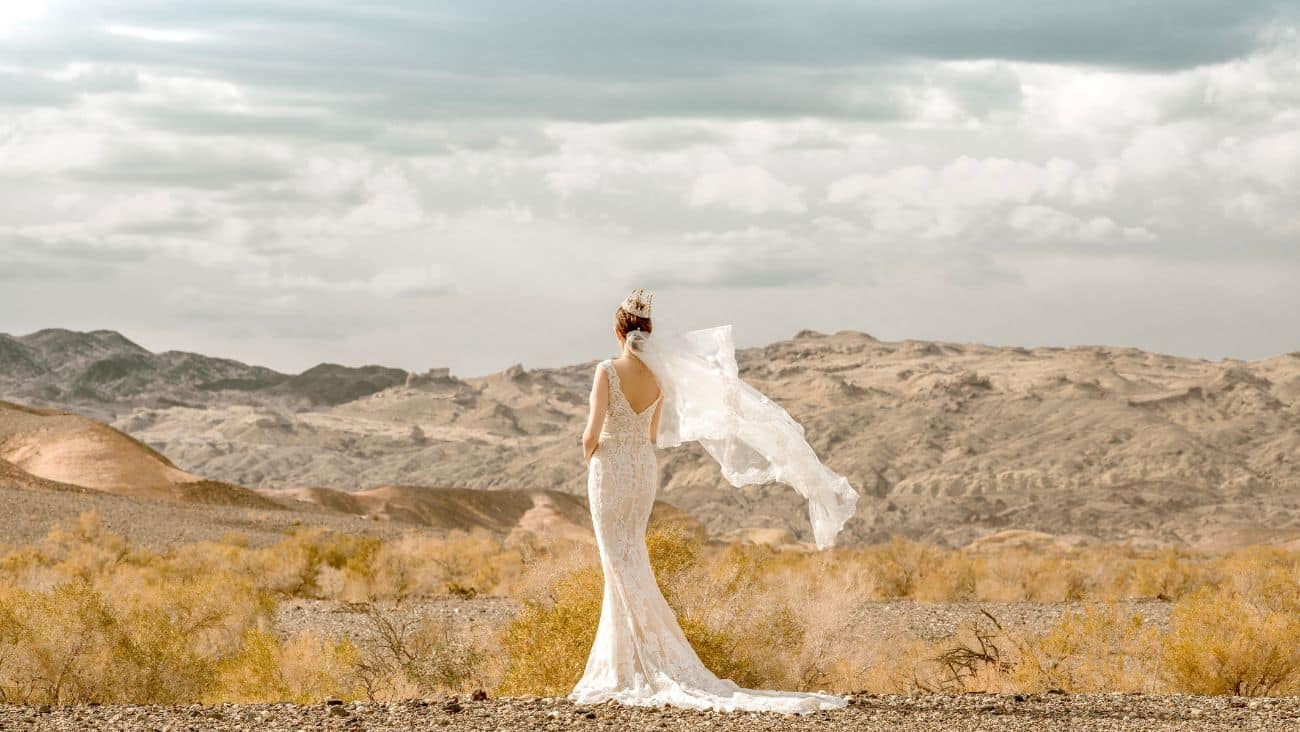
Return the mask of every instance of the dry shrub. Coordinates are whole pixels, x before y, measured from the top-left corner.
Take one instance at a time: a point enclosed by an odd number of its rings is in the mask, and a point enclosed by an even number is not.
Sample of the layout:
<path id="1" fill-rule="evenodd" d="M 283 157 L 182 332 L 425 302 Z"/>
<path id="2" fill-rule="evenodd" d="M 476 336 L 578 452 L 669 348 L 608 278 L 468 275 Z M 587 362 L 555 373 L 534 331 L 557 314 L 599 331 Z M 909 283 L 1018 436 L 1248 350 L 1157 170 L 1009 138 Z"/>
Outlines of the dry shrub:
<path id="1" fill-rule="evenodd" d="M 120 536 L 109 531 L 103 524 L 97 510 L 83 513 L 66 525 L 57 526 L 40 542 L 19 548 L 5 555 L 0 562 L 0 572 L 9 577 L 14 584 L 32 589 L 49 589 L 58 584 L 75 579 L 90 581 L 128 563 L 148 562 L 148 554 L 136 551 Z"/>
<path id="2" fill-rule="evenodd" d="M 256 565 L 259 577 L 269 590 L 288 597 L 326 597 L 321 581 L 333 573 L 349 577 L 366 577 L 372 574 L 374 558 L 381 546 L 380 540 L 370 537 L 328 532 L 321 529 L 297 529 L 285 540 L 265 549 L 243 554 Z"/>
<path id="3" fill-rule="evenodd" d="M 1131 595 L 1139 597 L 1150 597 L 1167 600 L 1175 600 L 1195 591 L 1206 584 L 1206 569 L 1194 554 L 1175 548 L 1161 549 L 1153 558 L 1136 562 Z"/>
<path id="4" fill-rule="evenodd" d="M 248 629 L 238 652 L 217 664 L 214 683 L 202 697 L 209 703 L 222 702 L 247 703 L 267 702 L 318 703 L 328 698 L 349 700 L 362 698 L 362 686 L 355 671 L 360 655 L 355 645 L 346 640 L 338 641 L 327 640 L 310 633 L 302 633 L 282 641 L 272 633 L 255 629 Z"/>
<path id="5" fill-rule="evenodd" d="M 527 598 L 518 616 L 507 625 L 501 636 L 501 643 L 509 661 L 497 691 L 507 695 L 563 695 L 568 693 L 580 679 L 596 633 L 603 595 L 603 581 L 599 566 L 590 566 L 570 573 L 551 586 L 547 598 Z"/>
<path id="6" fill-rule="evenodd" d="M 345 589 L 340 596 L 350 601 L 401 601 L 413 597 L 449 596 L 467 599 L 483 594 L 495 594 L 502 583 L 511 581 L 521 570 L 520 553 L 489 534 L 477 531 L 472 533 L 454 532 L 446 537 L 438 538 L 409 533 L 397 541 L 383 544 L 375 556 L 371 573 Z"/>
<path id="7" fill-rule="evenodd" d="M 364 607 L 368 629 L 360 640 L 361 653 L 356 663 L 356 677 L 370 700 L 424 697 L 447 692 L 456 693 L 489 686 L 485 639 L 472 633 L 454 634 L 448 624 L 423 617 L 409 608 L 398 605 L 383 606 L 368 602 Z"/>
<path id="8" fill-rule="evenodd" d="M 914 693 L 923 689 L 924 685 L 920 678 L 922 669 L 926 668 L 935 654 L 932 645 L 920 639 L 905 629 L 896 629 L 872 640 L 876 649 L 872 662 L 848 683 L 829 684 L 826 688 L 845 691 L 851 690 L 877 694 L 891 694 Z"/>
<path id="9" fill-rule="evenodd" d="M 1291 612 L 1300 613 L 1300 553 L 1272 547 L 1257 546 L 1243 549 L 1229 555 L 1223 560 L 1220 572 L 1223 578 L 1215 584 L 1226 583 L 1238 596 L 1248 598 L 1261 607 L 1276 612 Z"/>
<path id="10" fill-rule="evenodd" d="M 193 578 L 161 587 L 128 589 L 113 597 L 84 579 L 75 579 L 45 592 L 10 591 L 0 607 L 0 656 L 9 660 L 0 669 L 0 698 L 21 703 L 127 702 L 176 703 L 196 699 L 212 680 L 217 659 L 238 647 L 240 631 L 259 614 L 260 606 L 253 592 L 225 575 L 206 578 Z"/>
<path id="11" fill-rule="evenodd" d="M 876 586 L 883 599 L 913 597 L 927 569 L 937 561 L 943 552 L 936 547 L 896 537 L 887 544 L 868 553 L 869 561 L 873 562 L 877 579 Z"/>
<path id="12" fill-rule="evenodd" d="M 0 699 L 7 703 L 63 703 L 71 701 L 106 701 L 113 697 L 102 672 L 111 658 L 109 650 L 113 622 L 111 610 L 98 592 L 83 581 L 61 585 L 47 593 L 9 592 L 0 606 L 0 655 L 6 662 L 0 669 Z"/>
<path id="13" fill-rule="evenodd" d="M 874 586 L 874 576 L 861 564 L 843 561 L 835 551 L 800 558 L 799 563 L 778 568 L 766 585 L 766 593 L 772 595 L 776 604 L 787 609 L 798 625 L 798 633 L 786 637 L 796 641 L 775 665 L 780 670 L 767 680 L 773 686 L 811 690 L 835 688 L 858 688 L 863 676 L 897 655 L 897 647 L 887 639 L 874 635 L 866 637 L 859 626 L 869 606 Z M 742 595 L 734 600 L 739 603 L 752 602 L 754 598 Z"/>
<path id="14" fill-rule="evenodd" d="M 787 673 L 786 662 L 803 644 L 803 628 L 792 610 L 765 580 L 788 558 L 767 546 L 737 545 L 702 560 L 700 539 L 686 530 L 664 529 L 647 539 L 658 581 L 683 630 L 705 666 L 720 677 L 730 679 L 745 687 L 764 686 Z"/>
<path id="15" fill-rule="evenodd" d="M 999 602 L 1028 601 L 1052 602 L 1082 599 L 1090 593 L 1091 583 L 1085 568 L 1069 557 L 1049 556 L 1017 550 L 998 553 L 984 558 L 983 571 L 977 579 L 975 597 L 980 600 Z"/>
<path id="16" fill-rule="evenodd" d="M 1023 654 L 1021 641 L 1004 630 L 995 617 L 982 610 L 981 615 L 960 627 L 954 637 L 930 646 L 930 652 L 914 670 L 913 683 L 921 691 L 950 693 L 963 692 L 1002 692 L 1011 690 L 1012 673 Z"/>
<path id="17" fill-rule="evenodd" d="M 1158 658 L 1159 634 L 1141 614 L 1130 614 L 1121 606 L 1111 603 L 1087 606 L 1082 612 L 1068 612 L 1045 633 L 1027 640 L 1021 648 L 1023 652 L 1015 673 L 1019 689 L 1033 692 L 1060 691 L 1071 693 L 1138 692 L 1155 692 L 1156 669 L 1152 666 Z"/>
<path id="18" fill-rule="evenodd" d="M 326 697 L 388 699 L 493 687 L 505 693 L 566 694 L 581 675 L 598 624 L 604 584 L 591 543 L 516 537 L 507 543 L 482 533 L 439 537 L 410 533 L 395 541 L 301 529 L 270 547 L 254 548 L 239 534 L 159 553 L 131 545 L 88 513 L 31 545 L 8 549 L 0 559 L 0 701 L 47 703 L 317 700 Z M 814 552 L 749 545 L 708 546 L 688 532 L 655 525 L 646 543 L 660 587 L 706 667 L 750 687 L 877 691 L 1176 691 L 1253 694 L 1300 692 L 1300 552 L 1258 547 L 1217 556 L 1109 545 L 1050 553 L 1019 549 L 977 554 L 898 539 L 882 546 Z M 872 602 L 900 598 L 916 601 L 1097 601 L 1038 635 L 1003 629 L 989 616 L 966 625 L 951 639 L 928 643 L 874 615 Z M 350 643 L 305 634 L 282 640 L 268 633 L 276 602 L 286 596 L 365 602 L 369 629 Z M 469 596 L 503 594 L 523 600 L 523 610 L 502 630 L 454 626 L 419 616 L 415 598 Z M 1158 596 L 1176 601 L 1170 630 L 1159 631 L 1115 601 Z"/>
<path id="19" fill-rule="evenodd" d="M 933 557 L 930 564 L 923 566 L 920 576 L 914 580 L 911 595 L 914 599 L 932 602 L 965 602 L 977 599 L 977 584 L 983 569 L 981 560 L 968 554 L 951 552 Z"/>
<path id="20" fill-rule="evenodd" d="M 1204 589 L 1178 602 L 1171 617 L 1171 628 L 1163 643 L 1163 660 L 1167 678 L 1177 690 L 1197 694 L 1219 695 L 1223 694 L 1242 695 L 1294 694 L 1300 691 L 1300 614 L 1294 600 L 1288 606 L 1278 607 L 1267 598 L 1251 598 L 1230 587 Z M 1296 590 L 1293 584 L 1291 594 L 1294 599 Z"/>

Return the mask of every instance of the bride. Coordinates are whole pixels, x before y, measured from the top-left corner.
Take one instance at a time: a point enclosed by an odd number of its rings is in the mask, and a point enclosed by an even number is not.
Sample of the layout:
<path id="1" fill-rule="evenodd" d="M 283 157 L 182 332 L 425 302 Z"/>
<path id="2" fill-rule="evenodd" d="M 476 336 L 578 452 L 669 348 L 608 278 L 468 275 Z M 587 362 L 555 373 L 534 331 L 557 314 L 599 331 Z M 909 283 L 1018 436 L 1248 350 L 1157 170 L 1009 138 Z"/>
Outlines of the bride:
<path id="1" fill-rule="evenodd" d="M 846 706 L 845 698 L 830 695 L 745 689 L 710 672 L 698 659 L 656 583 L 646 547 L 646 528 L 659 481 L 655 449 L 697 440 L 719 463 L 726 478 L 735 486 L 774 481 L 788 483 L 808 499 L 810 517 L 819 549 L 828 546 L 853 511 L 858 497 L 845 479 L 823 466 L 803 438 L 803 429 L 784 410 L 738 378 L 729 326 L 652 339 L 651 294 L 636 289 L 615 312 L 615 331 L 622 347 L 622 357 L 601 362 L 596 369 L 583 445 L 588 467 L 588 495 L 604 578 L 603 602 L 597 632 L 583 676 L 568 697 L 581 705 L 611 700 L 638 706 L 672 705 L 697 709 L 805 712 Z"/>

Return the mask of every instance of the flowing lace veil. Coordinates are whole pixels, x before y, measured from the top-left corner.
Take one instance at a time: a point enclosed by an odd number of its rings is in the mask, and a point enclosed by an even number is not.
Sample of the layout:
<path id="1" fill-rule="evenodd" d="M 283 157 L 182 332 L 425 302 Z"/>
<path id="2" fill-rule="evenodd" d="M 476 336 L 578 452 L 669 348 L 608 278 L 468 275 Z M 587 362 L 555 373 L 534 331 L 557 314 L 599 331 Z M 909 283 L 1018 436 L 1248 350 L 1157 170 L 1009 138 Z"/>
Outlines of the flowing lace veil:
<path id="1" fill-rule="evenodd" d="M 774 481 L 788 484 L 806 499 L 816 545 L 820 550 L 831 546 L 844 524 L 853 514 L 859 497 L 846 478 L 824 466 L 804 437 L 804 429 L 783 408 L 739 378 L 731 327 L 727 325 L 679 334 L 650 335 L 638 330 L 626 335 L 633 352 L 657 375 L 664 398 L 657 437 L 658 445 L 668 448 L 689 441 L 698 441 L 719 464 L 726 479 L 736 487 Z"/>

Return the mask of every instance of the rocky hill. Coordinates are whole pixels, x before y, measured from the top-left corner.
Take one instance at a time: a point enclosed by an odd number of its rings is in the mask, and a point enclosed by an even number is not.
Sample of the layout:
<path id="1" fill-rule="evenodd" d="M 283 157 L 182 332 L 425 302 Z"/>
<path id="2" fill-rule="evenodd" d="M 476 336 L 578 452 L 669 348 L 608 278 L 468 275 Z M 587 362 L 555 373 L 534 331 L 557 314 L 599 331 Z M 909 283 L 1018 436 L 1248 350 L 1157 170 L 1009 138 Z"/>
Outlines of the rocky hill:
<path id="1" fill-rule="evenodd" d="M 82 332 L 48 328 L 25 336 L 0 335 L 0 396 L 34 405 L 72 409 L 82 414 L 110 419 L 122 411 L 142 406 L 168 406 L 180 404 L 259 403 L 312 406 L 340 404 L 405 382 L 408 374 L 404 370 L 373 366 L 353 368 L 323 363 L 295 376 L 226 359 L 179 351 L 152 353 L 117 332 L 105 330 Z"/>
<path id="2" fill-rule="evenodd" d="M 1252 362 L 1191 359 L 1113 347 L 1023 348 L 916 341 L 884 342 L 854 331 L 827 335 L 803 331 L 794 338 L 738 353 L 742 376 L 786 407 L 804 426 L 817 452 L 865 494 L 845 538 L 876 542 L 897 534 L 957 546 L 1009 529 L 1031 530 L 1076 540 L 1102 539 L 1212 547 L 1300 537 L 1300 352 Z M 437 368 L 423 375 L 376 369 L 321 373 L 305 396 L 274 371 L 190 354 L 190 370 L 165 367 L 180 356 L 145 352 L 117 334 L 46 331 L 19 338 L 0 337 L 0 395 L 73 407 L 87 399 L 76 386 L 96 373 L 95 403 L 123 430 L 166 454 L 185 470 L 232 483 L 261 488 L 321 487 L 350 492 L 394 485 L 429 485 L 468 490 L 508 489 L 583 494 L 586 483 L 578 445 L 594 363 L 532 371 L 517 365 L 491 376 L 461 379 Z M 704 451 L 687 447 L 661 453 L 663 499 L 689 512 L 716 534 L 768 529 L 806 539 L 809 527 L 797 494 L 782 486 L 727 488 Z M 146 377 L 107 378 L 122 359 L 149 366 Z"/>

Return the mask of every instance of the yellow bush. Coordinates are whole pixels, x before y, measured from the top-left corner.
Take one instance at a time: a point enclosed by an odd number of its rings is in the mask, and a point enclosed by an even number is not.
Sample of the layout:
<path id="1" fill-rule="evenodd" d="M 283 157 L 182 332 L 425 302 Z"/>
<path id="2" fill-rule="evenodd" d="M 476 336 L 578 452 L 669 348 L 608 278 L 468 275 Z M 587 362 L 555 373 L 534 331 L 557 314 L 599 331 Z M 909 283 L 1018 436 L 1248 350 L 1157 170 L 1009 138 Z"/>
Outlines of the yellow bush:
<path id="1" fill-rule="evenodd" d="M 1171 615 L 1171 628 L 1164 639 L 1162 656 L 1167 676 L 1177 690 L 1197 694 L 1265 695 L 1300 691 L 1300 616 L 1292 610 L 1279 610 L 1242 596 L 1230 588 L 1205 588 L 1178 602 Z"/>
<path id="2" fill-rule="evenodd" d="M 946 553 L 940 556 L 935 556 L 931 564 L 923 567 L 911 585 L 911 596 L 918 600 L 934 602 L 963 602 L 975 600 L 977 596 L 977 584 L 982 571 L 982 562 L 975 557 L 959 553 Z"/>
<path id="3" fill-rule="evenodd" d="M 582 672 L 598 623 L 604 583 L 592 544 L 517 535 L 508 542 L 483 534 L 407 534 L 396 541 L 300 529 L 275 545 L 255 548 L 239 534 L 159 552 L 133 545 L 111 531 L 91 511 L 30 545 L 6 549 L 0 560 L 0 702 L 153 702 L 315 700 L 324 697 L 391 699 L 493 687 L 504 693 L 568 693 Z M 1108 545 L 1055 552 L 1012 550 L 977 554 L 900 539 L 878 546 L 816 552 L 751 545 L 711 546 L 690 533 L 655 525 L 646 542 L 660 588 L 706 667 L 745 686 L 832 690 L 1165 691 L 1259 694 L 1300 692 L 1300 551 L 1255 547 L 1220 555 Z M 913 601 L 1110 601 L 1163 596 L 1177 601 L 1169 630 L 1158 630 L 1117 603 L 1089 606 L 1037 634 L 969 624 L 945 641 L 922 642 L 900 621 L 881 620 L 872 602 L 900 597 Z M 277 600 L 292 596 L 365 603 L 369 629 L 348 643 L 302 634 L 282 640 L 269 632 Z M 467 598 L 501 593 L 521 600 L 524 607 L 504 628 L 452 625 L 425 616 L 419 598 Z"/>
<path id="4" fill-rule="evenodd" d="M 269 632 L 249 628 L 238 652 L 218 663 L 213 687 L 203 696 L 208 703 L 223 702 L 246 703 L 269 702 L 318 703 L 329 697 L 350 700 L 362 698 L 362 689 L 355 672 L 360 653 L 350 641 L 328 641 L 309 633 L 298 634 L 284 642 Z"/>
<path id="5" fill-rule="evenodd" d="M 581 677 L 596 633 L 603 595 L 603 580 L 599 567 L 589 567 L 573 572 L 556 583 L 547 600 L 527 599 L 521 611 L 504 629 L 501 641 L 509 662 L 497 692 L 508 695 L 566 695 Z"/>
<path id="6" fill-rule="evenodd" d="M 1174 548 L 1168 548 L 1159 551 L 1155 557 L 1137 563 L 1135 569 L 1133 594 L 1140 597 L 1153 597 L 1172 601 L 1189 594 L 1206 583 L 1205 571 L 1200 559 L 1184 551 Z"/>
<path id="7" fill-rule="evenodd" d="M 445 622 L 421 616 L 411 608 L 398 605 L 384 606 L 369 602 L 365 606 L 367 629 L 358 640 L 361 653 L 356 665 L 356 676 L 369 699 L 396 699 L 468 691 L 492 686 L 491 675 L 494 669 L 483 647 L 483 633 L 464 629 L 457 633 Z"/>
<path id="8" fill-rule="evenodd" d="M 913 596 L 924 572 L 939 559 L 941 551 L 937 548 L 895 536 L 888 544 L 874 550 L 869 556 L 874 563 L 877 579 L 877 587 L 883 598 L 904 598 Z"/>
<path id="9" fill-rule="evenodd" d="M 1068 612 L 1045 633 L 1029 640 L 1015 672 L 1020 688 L 1037 692 L 1056 690 L 1072 693 L 1136 692 L 1152 692 L 1157 674 L 1154 665 L 1158 659 L 1159 635 L 1140 613 L 1131 615 L 1120 605 L 1107 603 L 1087 606 L 1082 612 Z"/>

